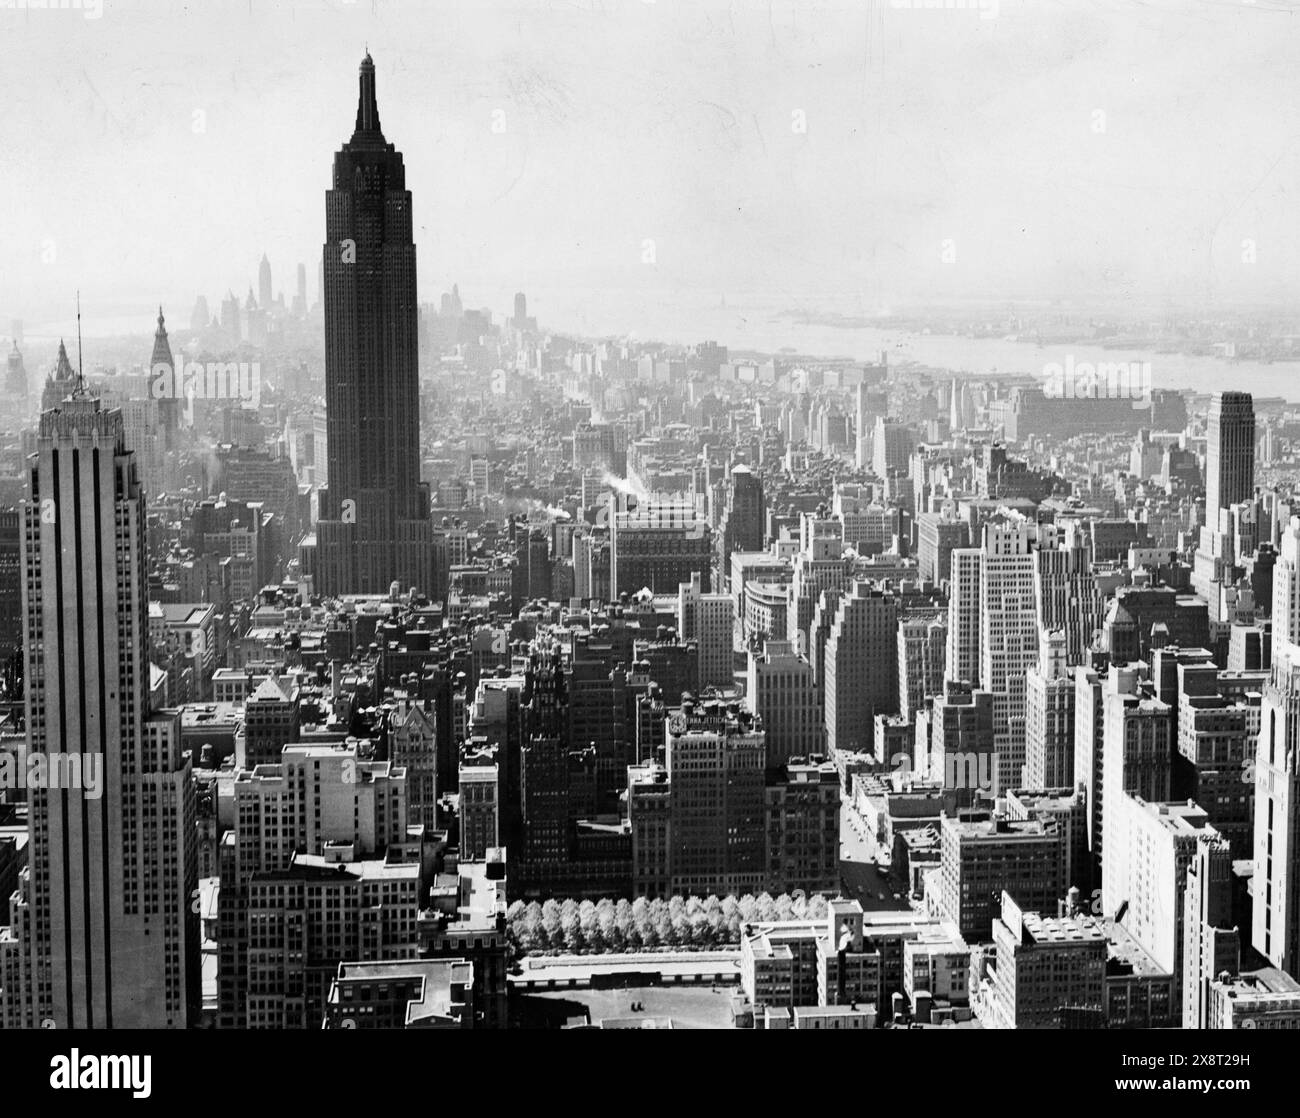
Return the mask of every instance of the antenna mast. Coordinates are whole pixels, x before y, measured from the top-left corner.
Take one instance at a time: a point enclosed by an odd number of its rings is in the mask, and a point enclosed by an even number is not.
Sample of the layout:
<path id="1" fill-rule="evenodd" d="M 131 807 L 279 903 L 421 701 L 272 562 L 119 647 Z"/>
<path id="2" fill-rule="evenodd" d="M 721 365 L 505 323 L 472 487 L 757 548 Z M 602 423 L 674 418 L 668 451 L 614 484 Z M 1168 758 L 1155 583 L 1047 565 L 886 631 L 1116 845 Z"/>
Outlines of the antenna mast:
<path id="1" fill-rule="evenodd" d="M 85 387 L 82 356 L 81 321 L 80 297 L 78 288 L 77 295 L 77 328 L 78 350 L 78 377 L 77 388 L 73 395 L 80 397 L 85 395 Z"/>

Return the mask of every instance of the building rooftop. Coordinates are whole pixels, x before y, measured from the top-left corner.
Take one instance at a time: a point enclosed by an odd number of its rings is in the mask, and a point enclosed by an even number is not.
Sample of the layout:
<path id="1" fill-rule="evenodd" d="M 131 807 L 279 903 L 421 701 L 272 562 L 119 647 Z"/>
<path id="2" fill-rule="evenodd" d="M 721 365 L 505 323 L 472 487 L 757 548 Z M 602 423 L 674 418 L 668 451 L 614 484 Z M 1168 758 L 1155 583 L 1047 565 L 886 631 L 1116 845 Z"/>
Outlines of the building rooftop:
<path id="1" fill-rule="evenodd" d="M 944 816 L 942 822 L 944 829 L 955 833 L 961 841 L 1022 841 L 1039 840 L 1055 833 L 1040 819 L 1016 820 L 989 817 L 977 818 L 956 818 Z"/>
<path id="2" fill-rule="evenodd" d="M 1122 924 L 1118 924 L 1107 918 L 1103 922 L 1107 939 L 1107 976 L 1111 977 L 1128 974 L 1140 977 L 1154 977 L 1168 974 Z"/>
<path id="3" fill-rule="evenodd" d="M 1194 837 L 1199 835 L 1219 837 L 1219 833 L 1210 823 L 1207 813 L 1193 800 L 1173 802 L 1150 802 L 1130 793 L 1130 798 L 1141 807 L 1148 816 L 1155 819 L 1167 831 L 1177 836 Z"/>
<path id="4" fill-rule="evenodd" d="M 473 984 L 473 967 L 469 961 L 458 959 L 420 960 L 340 963 L 337 975 L 331 987 L 328 999 L 329 1006 L 339 1006 L 341 999 L 339 985 L 408 980 L 418 980 L 417 994 L 407 1004 L 405 1023 L 408 1027 L 432 1019 L 453 1017 L 453 987 L 468 988 Z"/>
<path id="5" fill-rule="evenodd" d="M 1037 944 L 1076 942 L 1103 943 L 1108 938 L 1101 922 L 1090 916 L 1048 916 L 1035 912 L 1027 912 L 1022 914 L 1022 925 L 1026 938 Z"/>

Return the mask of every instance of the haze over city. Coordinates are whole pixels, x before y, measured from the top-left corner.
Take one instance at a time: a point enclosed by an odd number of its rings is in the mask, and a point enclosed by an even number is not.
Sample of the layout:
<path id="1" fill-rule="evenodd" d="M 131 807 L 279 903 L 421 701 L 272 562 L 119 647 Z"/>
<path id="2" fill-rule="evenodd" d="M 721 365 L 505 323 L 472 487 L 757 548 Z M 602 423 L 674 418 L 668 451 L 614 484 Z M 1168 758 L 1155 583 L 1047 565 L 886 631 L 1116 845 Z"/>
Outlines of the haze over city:
<path id="1" fill-rule="evenodd" d="M 839 1094 L 870 1107 L 907 1091 L 936 1108 L 919 1069 L 1002 1096 L 1045 1098 L 1244 1092 L 1289 1079 L 1300 1004 L 1300 249 L 1297 228 L 1296 4 L 1158 0 L 376 1 L 0 0 L 8 111 L 0 119 L 0 731 L 0 1053 L 12 1093 L 101 1089 L 180 1103 L 217 1069 L 221 1097 L 249 1098 L 249 1068 L 302 1110 L 352 1080 L 374 1101 L 448 1109 L 510 1089 L 550 1086 L 509 1044 L 447 1033 L 550 1031 L 572 1064 L 576 1030 L 803 1031 L 862 1031 L 871 1062 Z"/>
<path id="2" fill-rule="evenodd" d="M 102 11 L 0 11 L 10 90 L 0 127 L 7 172 L 0 187 L 0 232 L 8 249 L 0 281 L 0 318 L 67 323 L 79 287 L 90 334 L 139 315 L 144 333 L 159 301 L 186 314 L 197 295 L 243 294 L 265 250 L 286 292 L 298 261 L 308 263 L 310 299 L 316 298 L 320 210 L 339 124 L 352 110 L 351 67 L 367 45 L 377 61 L 385 131 L 408 161 L 422 301 L 458 282 L 476 302 L 504 308 L 513 289 L 526 287 L 545 323 L 597 332 L 644 331 L 648 307 L 660 310 L 664 328 L 689 331 L 692 311 L 727 304 L 877 312 L 908 304 L 1070 301 L 1079 306 L 1287 304 L 1300 289 L 1300 234 L 1291 210 L 1300 124 L 1294 3 L 1185 2 L 1076 4 L 1001 0 L 994 19 L 977 10 L 913 10 L 888 3 L 540 2 L 516 3 L 106 2 Z"/>

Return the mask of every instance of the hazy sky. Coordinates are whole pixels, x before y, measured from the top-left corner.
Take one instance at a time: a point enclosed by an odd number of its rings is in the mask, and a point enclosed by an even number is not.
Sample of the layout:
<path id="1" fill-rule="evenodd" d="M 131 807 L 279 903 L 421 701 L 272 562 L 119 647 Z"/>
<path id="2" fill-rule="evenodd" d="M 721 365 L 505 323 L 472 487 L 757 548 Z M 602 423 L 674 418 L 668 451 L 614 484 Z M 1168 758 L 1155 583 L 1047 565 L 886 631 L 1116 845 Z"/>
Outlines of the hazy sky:
<path id="1" fill-rule="evenodd" d="M 385 134 L 404 154 L 415 207 L 421 298 L 432 301 L 456 279 L 468 304 L 506 309 L 509 292 L 523 287 L 544 322 L 587 300 L 623 323 L 654 299 L 773 299 L 777 304 L 1054 298 L 1300 301 L 1300 10 L 1281 0 L 1000 0 L 993 11 L 898 9 L 891 0 L 714 3 L 709 0 L 356 0 L 105 0 L 100 19 L 72 10 L 0 11 L 6 108 L 0 114 L 0 327 L 65 315 L 78 286 L 89 317 L 139 313 L 160 301 L 185 325 L 196 294 L 246 293 L 263 250 L 287 299 L 302 259 L 314 301 L 332 154 L 353 131 L 359 59 L 370 46 Z"/>

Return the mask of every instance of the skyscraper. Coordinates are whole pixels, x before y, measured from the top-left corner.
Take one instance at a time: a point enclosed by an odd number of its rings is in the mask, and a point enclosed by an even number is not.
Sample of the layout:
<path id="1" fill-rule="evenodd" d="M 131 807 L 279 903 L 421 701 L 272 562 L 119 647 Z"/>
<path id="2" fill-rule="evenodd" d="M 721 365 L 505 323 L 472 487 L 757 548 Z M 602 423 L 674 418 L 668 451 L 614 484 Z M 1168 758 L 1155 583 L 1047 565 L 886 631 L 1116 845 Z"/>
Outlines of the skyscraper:
<path id="1" fill-rule="evenodd" d="M 163 312 L 160 305 L 150 365 L 150 373 L 154 384 L 161 377 L 167 378 L 160 383 L 170 386 L 171 390 L 158 397 L 159 424 L 162 430 L 164 447 L 170 449 L 176 446 L 176 434 L 179 429 L 183 400 L 176 390 L 175 363 L 170 347 Z"/>
<path id="2" fill-rule="evenodd" d="M 1036 789 L 1068 787 L 1074 781 L 1075 710 L 1076 686 L 1067 669 L 1066 638 L 1062 630 L 1051 630 L 1041 634 L 1038 664 L 1026 671 L 1025 712 L 1025 788 Z"/>
<path id="3" fill-rule="evenodd" d="M 1272 965 L 1294 974 L 1300 966 L 1300 823 L 1300 763 L 1297 759 L 1297 740 L 1300 735 L 1300 693 L 1294 672 L 1279 671 L 1264 695 L 1262 725 L 1257 740 L 1254 827 L 1254 868 L 1251 943 Z"/>
<path id="4" fill-rule="evenodd" d="M 12 348 L 7 360 L 6 374 L 4 383 L 6 397 L 25 405 L 28 391 L 28 380 L 23 359 L 16 340 L 12 344 Z"/>
<path id="5" fill-rule="evenodd" d="M 271 267 L 265 252 L 259 264 L 259 289 L 258 300 L 259 310 L 268 311 L 273 300 Z"/>
<path id="6" fill-rule="evenodd" d="M 838 751 L 872 751 L 874 739 L 874 715 L 898 712 L 898 601 L 892 593 L 866 581 L 857 581 L 851 593 L 842 597 L 828 636 L 824 654 L 825 677 L 823 693 L 827 746 L 833 757 Z"/>
<path id="7" fill-rule="evenodd" d="M 713 548 L 712 534 L 707 524 L 697 516 L 693 507 L 686 503 L 651 501 L 631 512 L 616 513 L 611 519 L 611 597 L 616 599 L 623 593 L 634 594 L 646 587 L 654 593 L 673 593 L 697 571 L 701 572 L 704 592 L 710 592 L 708 581 Z"/>
<path id="8" fill-rule="evenodd" d="M 981 575 L 984 557 L 984 549 L 956 547 L 950 553 L 950 580 L 948 643 L 945 678 L 954 681 L 963 681 L 973 685 L 979 685 L 981 660 L 980 651 L 981 619 L 980 607 Z"/>
<path id="9" fill-rule="evenodd" d="M 321 490 L 318 528 L 317 591 L 326 594 L 383 592 L 396 580 L 404 587 L 432 587 L 432 537 L 428 492 L 419 479 L 418 315 L 415 248 L 412 235 L 412 197 L 405 187 L 403 157 L 382 135 L 377 107 L 374 65 L 368 53 L 360 66 L 360 92 L 355 131 L 335 157 L 333 184 L 326 197 L 326 239 L 323 252 L 329 487 Z"/>
<path id="10" fill-rule="evenodd" d="M 762 551 L 765 541 L 765 499 L 762 481 L 748 466 L 738 465 L 733 469 L 725 490 L 725 507 L 720 517 L 715 541 L 717 545 L 716 568 L 719 589 L 725 589 L 731 562 L 731 554 L 736 551 Z"/>
<path id="11" fill-rule="evenodd" d="M 1230 391 L 1214 393 L 1208 419 L 1206 473 L 1206 525 L 1212 528 L 1218 528 L 1218 511 L 1252 497 L 1254 485 L 1255 419 L 1251 393 Z"/>
<path id="12" fill-rule="evenodd" d="M 181 755 L 178 711 L 150 712 L 144 502 L 132 454 L 125 446 L 123 416 L 77 388 L 72 397 L 42 416 L 24 512 L 23 607 L 27 618 L 28 742 L 31 752 L 80 758 L 82 787 L 32 788 L 31 793 L 31 917 L 35 1014 L 61 1028 L 184 1027 L 196 1023 L 200 1006 L 198 918 L 190 901 L 197 889 L 197 831 L 189 762 Z M 85 777 L 99 768 L 99 795 Z"/>
<path id="13" fill-rule="evenodd" d="M 1018 786 L 1022 780 L 1022 768 L 1025 758 L 1025 674 L 1037 664 L 1039 631 L 1035 592 L 1036 561 L 1033 546 L 1037 539 L 1035 526 L 1024 519 L 991 521 L 984 526 L 983 549 L 979 588 L 979 686 L 993 693 L 999 770 L 999 791 Z"/>

